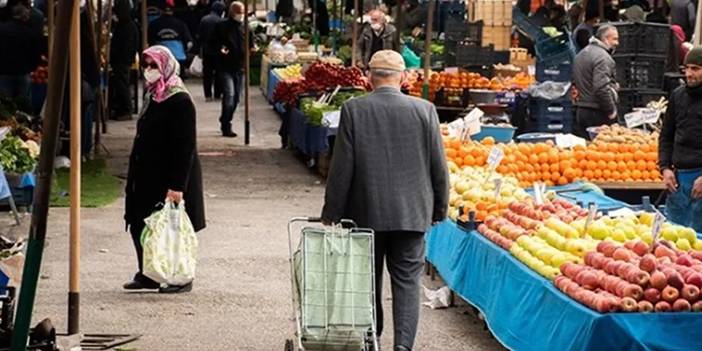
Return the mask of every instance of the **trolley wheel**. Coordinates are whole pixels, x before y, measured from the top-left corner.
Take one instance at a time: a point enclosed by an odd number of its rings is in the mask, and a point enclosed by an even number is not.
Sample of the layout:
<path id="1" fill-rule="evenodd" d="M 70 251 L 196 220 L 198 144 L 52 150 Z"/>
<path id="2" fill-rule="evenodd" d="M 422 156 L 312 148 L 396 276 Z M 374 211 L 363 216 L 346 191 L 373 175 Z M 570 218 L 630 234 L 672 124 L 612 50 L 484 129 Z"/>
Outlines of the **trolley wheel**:
<path id="1" fill-rule="evenodd" d="M 294 351 L 294 345 L 293 340 L 289 339 L 288 338 L 285 342 L 285 346 L 284 351 Z"/>

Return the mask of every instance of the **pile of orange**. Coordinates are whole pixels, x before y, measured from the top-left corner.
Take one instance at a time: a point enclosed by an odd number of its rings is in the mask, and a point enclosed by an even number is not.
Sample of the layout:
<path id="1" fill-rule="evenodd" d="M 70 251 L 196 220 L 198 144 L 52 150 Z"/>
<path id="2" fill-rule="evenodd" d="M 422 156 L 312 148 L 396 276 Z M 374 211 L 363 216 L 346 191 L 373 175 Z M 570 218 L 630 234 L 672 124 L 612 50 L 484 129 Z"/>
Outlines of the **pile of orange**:
<path id="1" fill-rule="evenodd" d="M 495 77 L 491 79 L 484 77 L 477 73 L 469 72 L 456 72 L 452 73 L 442 72 L 432 72 L 429 77 L 429 90 L 430 100 L 434 100 L 436 92 L 443 88 L 454 89 L 486 89 L 496 91 L 503 91 L 511 89 L 523 90 L 527 88 L 535 82 L 535 77 L 524 73 L 520 73 L 513 77 Z M 408 75 L 410 95 L 420 97 L 422 94 L 424 81 L 420 75 L 417 73 Z"/>
<path id="2" fill-rule="evenodd" d="M 542 143 L 496 144 L 491 137 L 479 142 L 469 141 L 463 143 L 456 139 L 445 139 L 444 143 L 447 160 L 459 166 L 484 166 L 491 148 L 495 145 L 504 151 L 504 158 L 496 170 L 500 174 L 512 176 L 519 180 L 521 187 L 531 186 L 535 182 L 542 182 L 548 185 L 564 185 L 577 180 L 585 180 L 599 182 L 651 182 L 661 180 L 661 175 L 657 168 L 657 148 L 655 144 L 644 144 L 632 145 L 612 143 L 594 143 L 585 147 L 577 146 L 572 149 L 560 149 L 550 142 Z"/>

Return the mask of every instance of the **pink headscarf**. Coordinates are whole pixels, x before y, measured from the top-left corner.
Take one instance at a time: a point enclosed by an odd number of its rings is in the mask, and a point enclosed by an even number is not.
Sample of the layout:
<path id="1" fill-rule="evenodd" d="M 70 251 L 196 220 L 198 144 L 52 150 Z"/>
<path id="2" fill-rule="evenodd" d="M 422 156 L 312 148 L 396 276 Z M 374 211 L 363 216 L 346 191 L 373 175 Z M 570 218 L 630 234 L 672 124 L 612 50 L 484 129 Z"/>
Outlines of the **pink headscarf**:
<path id="1" fill-rule="evenodd" d="M 180 65 L 167 47 L 159 45 L 148 47 L 143 53 L 143 57 L 148 57 L 155 62 L 162 77 L 156 82 L 146 84 L 146 90 L 151 95 L 153 100 L 159 103 L 166 100 L 173 95 L 180 92 L 188 92 L 183 82 L 179 76 L 180 70 Z"/>
<path id="2" fill-rule="evenodd" d="M 677 39 L 676 46 L 679 51 L 679 57 L 680 55 L 679 63 L 681 65 L 684 61 L 687 54 L 689 50 L 682 44 L 686 42 L 686 36 L 681 26 L 677 25 L 671 25 L 671 29 L 676 39 Z"/>

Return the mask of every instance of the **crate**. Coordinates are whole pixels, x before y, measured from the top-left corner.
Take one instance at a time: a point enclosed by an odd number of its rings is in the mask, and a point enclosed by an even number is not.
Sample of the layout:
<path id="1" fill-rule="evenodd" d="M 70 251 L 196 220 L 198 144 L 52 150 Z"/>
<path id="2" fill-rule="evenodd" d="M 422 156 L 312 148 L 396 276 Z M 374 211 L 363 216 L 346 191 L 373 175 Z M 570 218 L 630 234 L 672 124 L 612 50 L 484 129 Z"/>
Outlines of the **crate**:
<path id="1" fill-rule="evenodd" d="M 471 0 L 466 3 L 468 18 L 471 21 L 484 20 L 485 25 L 496 26 L 512 26 L 512 0 Z"/>
<path id="2" fill-rule="evenodd" d="M 664 75 L 666 71 L 667 58 L 663 57 L 648 55 L 616 55 L 614 57 L 616 64 L 616 79 L 622 88 L 659 89 L 663 89 Z"/>
<path id="3" fill-rule="evenodd" d="M 646 23 L 619 22 L 612 24 L 618 28 L 620 46 L 616 49 L 618 53 L 623 54 L 652 55 L 656 55 L 665 57 L 668 55 L 672 38 L 672 32 L 668 24 Z"/>
<path id="4" fill-rule="evenodd" d="M 454 17 L 449 17 L 446 21 L 446 28 L 444 33 L 445 37 L 445 41 L 451 41 L 458 42 L 468 40 L 475 42 L 480 46 L 483 35 L 483 28 L 484 24 L 483 21 L 469 22 L 465 20 L 460 20 Z"/>
<path id="5" fill-rule="evenodd" d="M 509 62 L 510 55 L 509 51 L 496 51 L 492 45 L 485 47 L 480 47 L 472 45 L 467 45 L 464 43 L 459 43 L 456 48 L 456 65 L 461 67 L 470 66 L 491 66 L 498 63 L 508 64 Z"/>
<path id="6" fill-rule="evenodd" d="M 532 132 L 543 132 L 568 133 L 572 130 L 573 118 L 573 106 L 568 93 L 564 97 L 554 100 L 548 100 L 540 98 L 530 98 L 529 109 L 529 117 L 526 130 Z"/>
<path id="7" fill-rule="evenodd" d="M 537 59 L 545 60 L 555 56 L 564 55 L 568 52 L 571 56 L 575 56 L 575 50 L 572 44 L 570 35 L 567 32 L 557 37 L 547 37 L 536 42 L 535 48 Z"/>
<path id="8" fill-rule="evenodd" d="M 623 89 L 618 92 L 619 100 L 617 110 L 619 117 L 630 112 L 635 108 L 640 107 L 645 107 L 650 102 L 659 100 L 662 97 L 667 97 L 668 95 L 665 91 L 661 90 L 648 89 Z"/>
<path id="9" fill-rule="evenodd" d="M 482 45 L 488 45 L 492 44 L 496 50 L 509 50 L 511 46 L 511 26 L 489 26 L 487 25 L 483 27 L 482 36 Z"/>
<path id="10" fill-rule="evenodd" d="M 540 82 L 548 81 L 561 82 L 568 82 L 572 81 L 573 58 L 569 55 L 562 55 L 562 56 L 547 60 L 540 60 L 536 62 L 536 79 Z"/>
<path id="11" fill-rule="evenodd" d="M 528 16 L 524 14 L 519 10 L 517 6 L 513 6 L 512 13 L 513 22 L 517 29 L 525 35 L 530 38 L 535 42 L 548 38 L 547 34 L 543 32 L 542 28 L 533 22 Z"/>

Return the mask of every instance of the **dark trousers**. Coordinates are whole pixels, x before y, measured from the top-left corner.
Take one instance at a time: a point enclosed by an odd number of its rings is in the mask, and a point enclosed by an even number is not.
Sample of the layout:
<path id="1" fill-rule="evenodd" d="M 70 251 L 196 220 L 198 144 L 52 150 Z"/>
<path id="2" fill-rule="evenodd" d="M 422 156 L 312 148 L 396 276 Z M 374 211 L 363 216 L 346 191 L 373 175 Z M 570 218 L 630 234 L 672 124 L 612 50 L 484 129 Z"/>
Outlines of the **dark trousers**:
<path id="1" fill-rule="evenodd" d="M 234 72 L 218 71 L 217 75 L 223 91 L 222 102 L 222 112 L 219 120 L 222 132 L 232 130 L 232 120 L 238 104 L 240 100 L 243 78 L 243 72 L 239 71 Z"/>
<path id="2" fill-rule="evenodd" d="M 394 232 L 375 232 L 375 247 L 376 312 L 376 324 L 379 337 L 383 330 L 382 287 L 384 264 L 386 262 L 390 274 L 392 291 L 394 336 L 394 347 L 403 346 L 411 350 L 413 346 L 416 334 L 420 307 L 420 282 L 421 274 L 424 264 L 424 233 L 420 232 L 392 231 Z"/>
<path id="3" fill-rule="evenodd" d="M 217 56 L 213 55 L 209 55 L 205 54 L 202 59 L 203 69 L 203 80 L 204 96 L 207 98 L 213 98 L 213 94 L 212 90 L 214 85 L 214 98 L 220 98 L 222 94 L 221 90 L 221 86 L 220 82 L 216 78 L 215 62 Z"/>
<path id="4" fill-rule="evenodd" d="M 577 107 L 577 110 L 575 120 L 573 124 L 573 134 L 589 141 L 589 134 L 586 129 L 594 126 L 609 125 L 616 123 L 616 119 L 613 120 L 608 118 L 607 114 L 598 110 L 584 107 Z"/>
<path id="5" fill-rule="evenodd" d="M 129 229 L 133 242 L 136 251 L 138 267 L 138 275 L 141 275 L 143 271 L 143 248 L 141 242 L 141 236 L 142 232 L 145 227 L 145 223 L 142 221 L 138 221 L 135 223 L 129 223 Z"/>
<path id="6" fill-rule="evenodd" d="M 112 72 L 110 82 L 110 98 L 111 96 L 110 105 L 114 117 L 120 117 L 126 115 L 131 115 L 132 107 L 129 76 L 130 74 L 130 65 L 125 65 L 117 64 L 112 66 Z"/>

